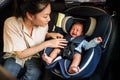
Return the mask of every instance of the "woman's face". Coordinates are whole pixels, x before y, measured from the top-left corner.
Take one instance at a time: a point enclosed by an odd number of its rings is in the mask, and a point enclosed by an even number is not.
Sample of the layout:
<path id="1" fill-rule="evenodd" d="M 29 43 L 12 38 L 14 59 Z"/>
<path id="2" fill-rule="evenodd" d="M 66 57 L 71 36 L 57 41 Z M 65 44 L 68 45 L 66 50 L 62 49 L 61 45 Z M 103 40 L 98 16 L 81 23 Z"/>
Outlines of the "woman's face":
<path id="1" fill-rule="evenodd" d="M 83 35 L 83 25 L 81 24 L 74 24 L 71 29 L 70 32 L 71 37 L 75 38 L 76 37 Z"/>
<path id="2" fill-rule="evenodd" d="M 43 11 L 38 13 L 34 15 L 32 15 L 32 23 L 36 26 L 46 26 L 50 20 L 50 18 L 51 8 L 50 3 Z"/>

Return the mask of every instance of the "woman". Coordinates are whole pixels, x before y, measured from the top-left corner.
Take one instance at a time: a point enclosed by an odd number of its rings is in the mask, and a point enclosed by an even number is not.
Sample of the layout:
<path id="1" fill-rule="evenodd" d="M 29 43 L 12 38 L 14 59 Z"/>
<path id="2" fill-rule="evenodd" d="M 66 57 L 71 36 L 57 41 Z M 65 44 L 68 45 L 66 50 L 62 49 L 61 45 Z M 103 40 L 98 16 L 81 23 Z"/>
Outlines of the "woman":
<path id="1" fill-rule="evenodd" d="M 4 52 L 6 52 L 6 55 L 3 57 L 6 59 L 4 65 L 5 69 L 11 73 L 14 77 L 17 77 L 21 69 L 25 67 L 26 68 L 26 72 L 25 73 L 20 79 L 21 80 L 38 80 L 40 73 L 40 64 L 39 55 L 36 54 L 47 47 L 51 47 L 56 48 L 54 47 L 64 48 L 64 46 L 66 46 L 67 41 L 64 39 L 61 38 L 64 37 L 60 34 L 56 33 L 48 33 L 48 23 L 50 20 L 51 7 L 50 4 L 49 0 L 18 0 L 20 4 L 16 5 L 20 7 L 17 7 L 16 9 L 17 15 L 11 17 L 7 19 L 6 20 L 4 24 Z M 44 41 L 46 38 L 50 38 L 50 37 L 55 39 Z M 60 37 L 60 39 L 57 39 L 57 37 Z"/>

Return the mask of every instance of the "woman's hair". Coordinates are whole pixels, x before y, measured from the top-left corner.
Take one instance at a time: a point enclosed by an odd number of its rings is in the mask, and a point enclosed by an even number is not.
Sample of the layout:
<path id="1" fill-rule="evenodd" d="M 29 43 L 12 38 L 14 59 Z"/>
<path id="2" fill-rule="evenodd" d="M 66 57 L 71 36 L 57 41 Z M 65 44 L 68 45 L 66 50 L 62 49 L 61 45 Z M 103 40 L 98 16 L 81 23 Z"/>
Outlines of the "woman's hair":
<path id="1" fill-rule="evenodd" d="M 50 5 L 50 0 L 15 0 L 15 16 L 17 17 L 21 17 L 25 18 L 26 16 L 26 12 L 28 12 L 34 15 L 35 14 L 39 13 L 40 12 L 46 8 L 49 3 Z"/>

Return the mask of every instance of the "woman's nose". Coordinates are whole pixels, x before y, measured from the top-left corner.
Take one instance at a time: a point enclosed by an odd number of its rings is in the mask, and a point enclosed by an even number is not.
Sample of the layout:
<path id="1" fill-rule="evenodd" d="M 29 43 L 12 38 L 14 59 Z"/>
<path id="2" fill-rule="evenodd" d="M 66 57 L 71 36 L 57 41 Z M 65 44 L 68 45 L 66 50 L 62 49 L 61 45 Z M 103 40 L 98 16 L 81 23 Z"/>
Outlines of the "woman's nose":
<path id="1" fill-rule="evenodd" d="M 50 15 L 48 18 L 48 22 L 51 20 Z"/>

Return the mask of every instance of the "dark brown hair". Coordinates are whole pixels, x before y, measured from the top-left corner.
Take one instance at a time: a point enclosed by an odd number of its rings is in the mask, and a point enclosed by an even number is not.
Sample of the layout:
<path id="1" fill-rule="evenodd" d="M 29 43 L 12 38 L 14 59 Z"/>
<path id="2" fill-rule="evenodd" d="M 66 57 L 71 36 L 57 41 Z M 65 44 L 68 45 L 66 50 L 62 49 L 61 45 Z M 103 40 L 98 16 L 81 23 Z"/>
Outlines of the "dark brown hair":
<path id="1" fill-rule="evenodd" d="M 46 8 L 49 3 L 50 5 L 50 0 L 15 0 L 15 4 L 16 2 L 15 7 L 15 15 L 16 17 L 20 17 L 20 16 L 24 18 L 25 16 L 26 18 L 26 12 L 28 12 L 34 15 L 35 14 L 39 13 L 40 12 Z"/>

